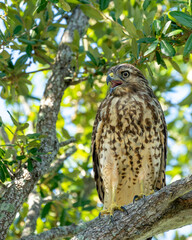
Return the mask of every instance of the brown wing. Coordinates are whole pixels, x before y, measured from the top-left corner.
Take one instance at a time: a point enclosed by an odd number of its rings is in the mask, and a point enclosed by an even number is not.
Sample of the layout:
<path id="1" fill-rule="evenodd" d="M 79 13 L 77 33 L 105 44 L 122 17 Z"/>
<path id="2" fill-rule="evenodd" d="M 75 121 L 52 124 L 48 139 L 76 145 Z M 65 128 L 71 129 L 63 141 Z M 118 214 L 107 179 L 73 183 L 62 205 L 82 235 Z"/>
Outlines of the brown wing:
<path id="1" fill-rule="evenodd" d="M 101 202 L 104 202 L 104 191 L 103 180 L 101 176 L 100 168 L 99 155 L 99 142 L 100 136 L 102 132 L 103 124 L 100 116 L 100 112 L 102 107 L 102 104 L 101 104 L 98 110 L 95 120 L 93 128 L 92 139 L 92 156 L 93 164 L 94 176 L 96 184 L 97 191 Z"/>
<path id="2" fill-rule="evenodd" d="M 163 111 L 160 104 L 156 98 L 155 97 L 155 101 L 159 109 L 161 122 L 162 126 L 161 131 L 161 135 L 160 133 L 161 138 L 160 138 L 162 154 L 161 155 L 161 162 L 159 174 L 156 185 L 156 189 L 158 190 L 165 186 L 166 185 L 165 178 L 166 158 L 167 160 L 167 128 Z"/>

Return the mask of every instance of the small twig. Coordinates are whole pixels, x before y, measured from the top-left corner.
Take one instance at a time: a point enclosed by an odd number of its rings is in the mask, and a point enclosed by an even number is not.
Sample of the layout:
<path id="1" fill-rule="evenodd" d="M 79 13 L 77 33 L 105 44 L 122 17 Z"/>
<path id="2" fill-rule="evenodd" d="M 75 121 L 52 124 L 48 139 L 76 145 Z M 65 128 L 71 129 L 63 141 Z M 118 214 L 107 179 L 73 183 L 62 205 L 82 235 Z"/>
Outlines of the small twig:
<path id="1" fill-rule="evenodd" d="M 84 78 L 79 80 L 71 82 L 69 85 L 76 85 L 84 81 L 87 81 L 88 79 L 89 78 Z"/>
<path id="2" fill-rule="evenodd" d="M 0 183 L 0 188 L 7 189 L 6 185 L 1 182 Z"/>
<path id="3" fill-rule="evenodd" d="M 9 173 L 12 180 L 14 179 L 15 175 L 13 171 L 9 168 L 7 164 L 4 163 L 4 164 L 6 167 Z"/>
<path id="4" fill-rule="evenodd" d="M 29 72 L 25 72 L 24 74 L 31 74 L 43 71 L 51 70 L 53 68 L 44 68 L 42 69 L 41 69 Z"/>
<path id="5" fill-rule="evenodd" d="M 39 57 L 44 61 L 51 66 L 52 66 L 52 63 L 51 63 L 43 56 L 37 51 L 36 50 L 34 55 L 38 56 Z"/>
<path id="6" fill-rule="evenodd" d="M 54 161 L 51 165 L 49 169 L 49 172 L 54 172 L 58 169 L 61 164 L 63 164 L 63 163 L 66 159 L 77 151 L 76 147 L 74 146 L 70 147 L 72 148 L 67 149 L 67 150 L 64 155 L 63 155 L 58 159 Z"/>
<path id="7" fill-rule="evenodd" d="M 43 199 L 42 202 L 42 203 L 46 203 L 54 201 L 59 201 L 63 200 L 68 199 L 69 195 L 68 193 L 61 193 L 63 194 L 49 196 Z"/>
<path id="8" fill-rule="evenodd" d="M 59 143 L 59 147 L 63 147 L 70 144 L 71 143 L 77 142 L 75 141 L 77 140 L 73 137 L 65 141 Z"/>

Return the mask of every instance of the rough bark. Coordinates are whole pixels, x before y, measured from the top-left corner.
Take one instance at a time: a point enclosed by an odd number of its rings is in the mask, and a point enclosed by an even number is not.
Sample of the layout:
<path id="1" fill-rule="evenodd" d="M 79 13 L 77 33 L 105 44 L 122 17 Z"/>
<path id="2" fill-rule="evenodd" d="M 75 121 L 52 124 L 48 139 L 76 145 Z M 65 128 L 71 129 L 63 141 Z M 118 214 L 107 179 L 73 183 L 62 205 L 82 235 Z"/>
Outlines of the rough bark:
<path id="1" fill-rule="evenodd" d="M 22 233 L 22 237 L 28 236 L 30 234 L 34 232 L 36 228 L 36 224 L 37 218 L 40 214 L 41 204 L 41 198 L 39 194 L 39 193 L 36 192 L 36 190 L 34 190 L 29 194 L 28 201 L 29 208 L 28 213 L 26 219 L 25 227 Z"/>
<path id="2" fill-rule="evenodd" d="M 24 240 L 46 240 L 61 239 L 75 235 L 71 240 L 97 240 L 101 239 L 106 240 L 121 240 L 142 240 L 166 231 L 184 226 L 192 223 L 192 175 L 188 177 L 177 181 L 165 187 L 156 193 L 127 206 L 126 209 L 128 213 L 116 211 L 114 214 L 113 222 L 110 221 L 109 216 L 98 218 L 86 223 L 82 223 L 76 226 L 74 225 L 63 227 L 54 228 L 50 230 L 37 235 L 33 235 L 21 239 Z"/>
<path id="3" fill-rule="evenodd" d="M 70 77 L 72 72 L 70 66 L 72 55 L 72 51 L 65 43 L 72 42 L 74 30 L 77 29 L 81 37 L 82 36 L 87 24 L 88 19 L 79 8 L 75 8 L 69 20 L 68 26 L 62 38 L 59 48 L 55 63 L 52 70 L 52 74 L 47 83 L 44 94 L 40 104 L 39 116 L 37 126 L 37 131 L 46 136 L 42 144 L 40 151 L 45 152 L 51 152 L 51 154 L 43 155 L 42 162 L 34 163 L 34 168 L 31 173 L 27 169 L 23 168 L 19 171 L 12 182 L 8 185 L 6 190 L 0 201 L 0 238 L 1 240 L 5 239 L 9 227 L 13 221 L 16 214 L 29 194 L 33 189 L 36 183 L 44 173 L 46 173 L 52 161 L 58 152 L 59 146 L 56 136 L 56 131 L 55 127 L 62 97 L 65 90 L 69 85 L 70 81 L 65 78 Z"/>

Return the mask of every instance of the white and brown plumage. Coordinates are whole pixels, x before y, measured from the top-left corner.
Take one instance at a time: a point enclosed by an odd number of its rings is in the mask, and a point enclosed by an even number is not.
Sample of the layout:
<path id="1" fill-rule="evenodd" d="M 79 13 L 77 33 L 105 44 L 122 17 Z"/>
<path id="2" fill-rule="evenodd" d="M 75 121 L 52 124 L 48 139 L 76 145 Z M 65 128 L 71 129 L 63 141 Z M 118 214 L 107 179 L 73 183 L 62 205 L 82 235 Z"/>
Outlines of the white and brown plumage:
<path id="1" fill-rule="evenodd" d="M 154 190 L 162 188 L 165 184 L 166 149 L 167 141 L 167 134 L 166 125 L 162 109 L 151 88 L 149 87 L 148 82 L 140 71 L 130 64 L 121 64 L 111 68 L 108 73 L 107 82 L 111 82 L 111 87 L 110 91 L 99 107 L 94 124 L 93 130 L 92 141 L 93 166 L 98 194 L 100 199 L 104 204 L 103 214 L 107 213 L 112 215 L 114 210 L 119 208 L 124 205 L 131 203 L 136 195 L 140 196 L 151 194 Z"/>

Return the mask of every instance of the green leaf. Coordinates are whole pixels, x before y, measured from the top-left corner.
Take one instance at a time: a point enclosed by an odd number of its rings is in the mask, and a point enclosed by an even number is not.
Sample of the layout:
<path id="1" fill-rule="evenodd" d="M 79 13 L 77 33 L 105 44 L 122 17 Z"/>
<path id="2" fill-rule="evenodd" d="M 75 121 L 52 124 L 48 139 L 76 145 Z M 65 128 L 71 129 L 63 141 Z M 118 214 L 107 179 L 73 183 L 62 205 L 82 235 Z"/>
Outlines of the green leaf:
<path id="1" fill-rule="evenodd" d="M 5 59 L 9 59 L 10 57 L 10 55 L 7 51 L 3 50 L 0 55 L 1 56 Z"/>
<path id="2" fill-rule="evenodd" d="M 112 54 L 113 54 L 112 49 L 109 48 L 107 44 L 103 42 L 102 44 L 102 48 L 106 58 L 109 59 L 111 58 Z"/>
<path id="3" fill-rule="evenodd" d="M 90 18 L 92 18 L 96 20 L 102 20 L 103 18 L 103 17 L 99 10 L 98 10 L 90 5 L 84 5 L 86 4 L 82 5 L 81 4 L 81 9 L 84 13 L 84 14 Z"/>
<path id="4" fill-rule="evenodd" d="M 16 26 L 13 32 L 14 35 L 18 33 L 22 30 L 22 26 L 21 25 L 17 25 L 19 26 Z"/>
<path id="5" fill-rule="evenodd" d="M 186 44 L 185 45 L 183 55 L 185 56 L 192 51 L 192 32 L 191 34 L 187 40 Z"/>
<path id="6" fill-rule="evenodd" d="M 159 42 L 158 40 L 154 41 L 148 48 L 148 49 L 144 54 L 144 56 L 146 56 L 152 52 L 156 49 Z"/>
<path id="7" fill-rule="evenodd" d="M 23 38 L 18 38 L 19 41 L 24 43 L 32 45 L 36 44 L 36 42 L 32 40 L 30 40 Z"/>
<path id="8" fill-rule="evenodd" d="M 137 34 L 137 30 L 133 23 L 127 18 L 125 18 L 124 21 L 124 26 L 126 30 L 130 35 L 132 37 L 138 37 Z"/>
<path id="9" fill-rule="evenodd" d="M 64 0 L 60 0 L 59 3 L 61 4 L 59 4 L 61 8 L 65 11 L 69 12 L 71 9 L 70 5 L 65 1 Z"/>
<path id="10" fill-rule="evenodd" d="M 54 31 L 57 29 L 55 26 L 52 25 L 48 26 L 47 31 L 47 32 Z"/>
<path id="11" fill-rule="evenodd" d="M 169 60 L 174 69 L 180 73 L 182 73 L 180 67 L 176 62 L 171 59 L 173 58 L 169 58 Z"/>
<path id="12" fill-rule="evenodd" d="M 162 31 L 162 34 L 166 34 L 167 31 L 171 24 L 171 21 L 170 21 L 166 22 L 166 23 Z"/>
<path id="13" fill-rule="evenodd" d="M 39 13 L 46 8 L 48 2 L 46 1 L 48 0 L 37 0 L 36 4 L 36 8 L 34 12 L 35 14 L 35 12 Z"/>
<path id="14" fill-rule="evenodd" d="M 173 57 L 175 54 L 175 50 L 170 43 L 165 40 L 161 40 L 160 44 L 160 48 L 162 53 L 167 56 Z"/>
<path id="15" fill-rule="evenodd" d="M 21 124 L 18 126 L 18 130 L 22 131 L 23 130 L 29 127 L 29 124 L 27 123 L 23 123 L 25 124 Z"/>
<path id="16" fill-rule="evenodd" d="M 12 121 L 15 126 L 19 126 L 19 121 L 18 123 L 14 117 L 13 117 L 9 111 L 7 111 L 10 116 Z"/>
<path id="17" fill-rule="evenodd" d="M 26 62 L 28 58 L 28 56 L 29 55 L 25 54 L 23 55 L 17 59 L 16 64 L 15 62 L 15 67 L 18 67 L 26 63 Z"/>
<path id="18" fill-rule="evenodd" d="M 28 145 L 28 149 L 34 148 L 35 147 L 39 148 L 40 146 L 40 140 L 35 140 L 31 141 Z"/>
<path id="19" fill-rule="evenodd" d="M 27 157 L 24 155 L 19 155 L 21 156 L 16 156 L 16 159 L 20 161 L 21 160 L 25 159 Z"/>
<path id="20" fill-rule="evenodd" d="M 79 49 L 79 45 L 80 37 L 79 33 L 77 29 L 75 29 L 74 32 L 73 40 L 73 44 L 78 48 L 76 49 Z"/>
<path id="21" fill-rule="evenodd" d="M 37 156 L 31 156 L 31 159 L 35 160 L 39 162 L 42 162 L 41 158 Z"/>
<path id="22" fill-rule="evenodd" d="M 64 137 L 68 139 L 69 138 L 71 137 L 68 132 L 65 128 L 62 128 L 62 133 Z"/>
<path id="23" fill-rule="evenodd" d="M 89 4 L 91 2 L 88 0 L 80 0 L 78 1 L 84 4 Z M 79 4 L 79 3 L 78 2 L 78 4 Z"/>
<path id="24" fill-rule="evenodd" d="M 167 69 L 167 67 L 164 61 L 161 57 L 160 53 L 157 51 L 156 52 L 156 59 L 158 64 L 162 66 L 166 69 Z"/>
<path id="25" fill-rule="evenodd" d="M 1 116 L 0 117 L 0 128 L 3 124 L 3 122 Z"/>
<path id="26" fill-rule="evenodd" d="M 18 94 L 22 95 L 27 96 L 29 91 L 27 85 L 22 83 L 21 80 L 18 85 L 18 88 L 16 89 L 18 93 Z"/>
<path id="27" fill-rule="evenodd" d="M 36 154 L 38 150 L 38 148 L 32 148 L 27 152 L 34 154 Z"/>
<path id="28" fill-rule="evenodd" d="M 180 106 L 189 105 L 192 103 L 192 93 L 190 93 L 184 100 L 179 103 Z"/>
<path id="29" fill-rule="evenodd" d="M 187 27 L 192 29 L 192 16 L 189 15 L 185 13 L 178 11 L 173 11 L 168 13 L 168 17 L 175 22 Z"/>
<path id="30" fill-rule="evenodd" d="M 132 41 L 132 53 L 135 58 L 136 60 L 137 58 L 137 51 L 138 53 L 137 43 L 135 38 L 133 38 Z"/>
<path id="31" fill-rule="evenodd" d="M 107 8 L 109 4 L 110 0 L 100 0 L 99 2 L 100 6 L 100 10 L 103 10 Z"/>
<path id="32" fill-rule="evenodd" d="M 32 47 L 32 45 L 27 45 L 26 50 L 27 56 L 30 57 L 31 57 Z"/>
<path id="33" fill-rule="evenodd" d="M 27 166 L 29 172 L 31 172 L 33 170 L 33 166 L 32 161 L 31 159 L 28 159 L 27 162 L 28 163 Z"/>
<path id="34" fill-rule="evenodd" d="M 183 32 L 183 30 L 181 29 L 177 29 L 179 30 L 175 30 L 170 32 L 165 35 L 167 37 L 169 37 L 177 35 Z"/>
<path id="35" fill-rule="evenodd" d="M 138 40 L 137 39 L 137 43 L 151 43 L 155 41 L 157 39 L 153 37 L 144 37 L 146 38 L 142 38 Z"/>
<path id="36" fill-rule="evenodd" d="M 1 78 L 7 75 L 3 72 L 0 72 L 0 76 Z M 1 83 L 0 81 L 0 85 L 3 85 L 2 81 Z"/>
<path id="37" fill-rule="evenodd" d="M 7 40 L 2 31 L 0 29 L 0 39 L 1 39 L 5 42 L 7 42 Z"/>
<path id="38" fill-rule="evenodd" d="M 87 52 L 86 51 L 87 55 L 91 60 L 94 64 L 95 65 L 97 66 L 97 62 L 94 56 L 88 51 Z"/>
<path id="39" fill-rule="evenodd" d="M 35 139 L 39 138 L 41 134 L 39 133 L 34 133 L 32 134 L 28 134 L 27 135 L 26 134 L 27 138 L 31 139 Z"/>
<path id="40" fill-rule="evenodd" d="M 2 160 L 3 156 L 4 158 L 5 152 L 1 147 L 0 150 L 0 157 Z"/>
<path id="41" fill-rule="evenodd" d="M 8 178 L 10 177 L 10 175 L 5 164 L 3 163 L 2 162 L 2 167 L 4 171 L 5 177 Z"/>
<path id="42" fill-rule="evenodd" d="M 151 69 L 149 65 L 147 64 L 146 64 L 149 74 L 152 80 L 153 79 L 154 79 L 152 70 Z"/>
<path id="43" fill-rule="evenodd" d="M 143 8 L 145 11 L 150 4 L 151 2 L 151 0 L 145 0 L 143 4 Z"/>
<path id="44" fill-rule="evenodd" d="M 43 209 L 41 214 L 41 218 L 45 218 L 47 214 L 48 214 L 52 204 L 52 202 L 50 202 L 46 204 Z"/>
<path id="45" fill-rule="evenodd" d="M 156 34 L 159 35 L 161 28 L 161 21 L 159 20 L 154 20 L 153 24 Z"/>
<path id="46" fill-rule="evenodd" d="M 5 179 L 5 174 L 2 166 L 0 164 L 0 179 L 2 182 L 6 182 L 5 181 L 6 177 Z"/>

